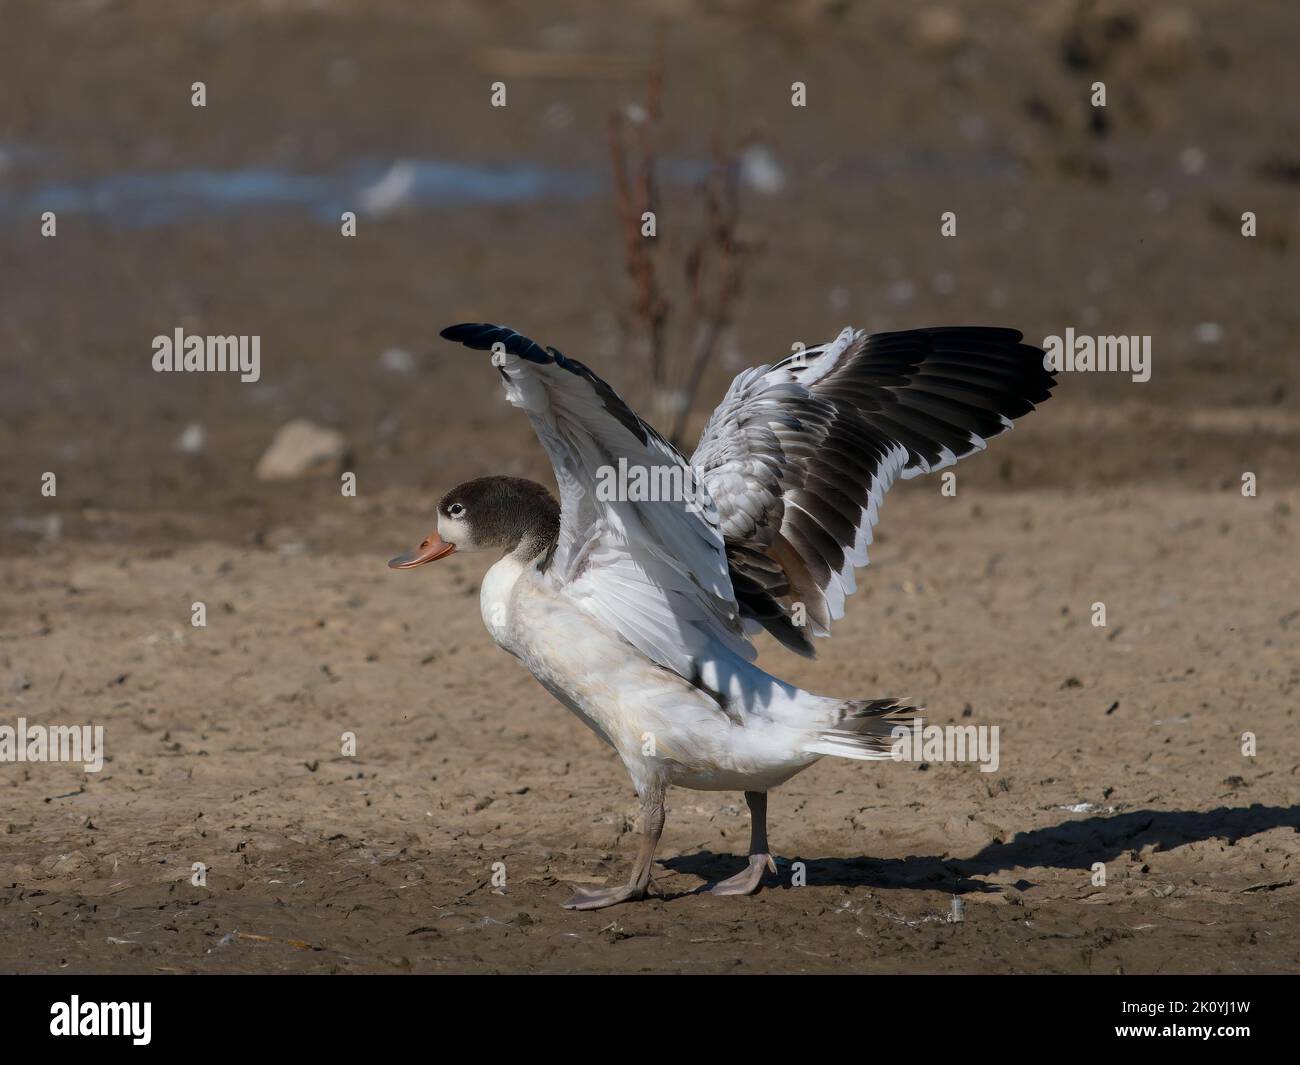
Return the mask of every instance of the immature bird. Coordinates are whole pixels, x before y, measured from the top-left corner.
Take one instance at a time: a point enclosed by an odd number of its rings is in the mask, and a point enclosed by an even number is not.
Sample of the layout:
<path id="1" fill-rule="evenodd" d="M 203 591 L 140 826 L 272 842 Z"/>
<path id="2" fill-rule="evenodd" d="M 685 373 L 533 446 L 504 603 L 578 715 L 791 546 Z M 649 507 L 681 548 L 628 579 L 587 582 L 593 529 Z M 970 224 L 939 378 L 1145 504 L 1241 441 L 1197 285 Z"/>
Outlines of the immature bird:
<path id="1" fill-rule="evenodd" d="M 847 328 L 832 342 L 739 374 L 714 412 L 689 462 L 588 367 L 502 326 L 463 323 L 441 331 L 443 337 L 492 354 L 510 402 L 525 411 L 553 465 L 560 501 L 539 483 L 508 477 L 484 477 L 454 487 L 438 504 L 437 530 L 390 567 L 412 569 L 455 552 L 487 551 L 497 556 L 481 584 L 481 613 L 491 636 L 619 754 L 641 801 L 639 851 L 628 883 L 599 889 L 578 888 L 564 906 L 591 910 L 647 895 L 668 786 L 744 792 L 752 819 L 748 867 L 709 889 L 718 894 L 751 894 L 775 866 L 766 837 L 767 792 L 825 755 L 862 759 L 889 758 L 891 729 L 917 711 L 890 698 L 848 699 L 812 694 L 754 666 L 753 636 L 764 629 L 791 650 L 812 657 L 814 637 L 827 636 L 856 586 L 854 570 L 864 566 L 883 495 L 895 479 L 939 470 L 977 451 L 1049 395 L 1055 382 L 1039 349 L 1025 344 L 1016 330 L 980 327 L 933 328 L 870 335 Z"/>

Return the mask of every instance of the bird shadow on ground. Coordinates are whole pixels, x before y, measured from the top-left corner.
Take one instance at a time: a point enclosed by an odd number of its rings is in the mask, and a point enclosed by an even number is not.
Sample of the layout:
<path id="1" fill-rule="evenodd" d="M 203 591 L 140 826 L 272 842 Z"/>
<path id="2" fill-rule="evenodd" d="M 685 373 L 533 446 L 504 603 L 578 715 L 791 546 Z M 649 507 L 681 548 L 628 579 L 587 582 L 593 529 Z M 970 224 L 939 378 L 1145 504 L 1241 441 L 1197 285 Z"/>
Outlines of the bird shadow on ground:
<path id="1" fill-rule="evenodd" d="M 1300 807 L 1253 806 L 1204 811 L 1158 810 L 1145 809 L 1112 815 L 1066 820 L 1050 826 L 1016 834 L 1009 842 L 994 841 L 970 857 L 910 856 L 900 859 L 849 858 L 792 856 L 781 862 L 781 886 L 789 887 L 789 862 L 804 862 L 807 885 L 941 890 L 953 893 L 996 892 L 1002 889 L 974 878 L 1020 868 L 1089 869 L 1094 862 L 1105 862 L 1125 852 L 1136 852 L 1153 844 L 1160 852 L 1195 842 L 1219 838 L 1230 846 L 1242 839 L 1280 827 L 1300 832 Z M 711 884 L 743 868 L 744 856 L 704 851 L 664 859 L 660 864 L 674 872 L 697 875 Z M 1036 885 L 1023 878 L 1014 885 L 1023 891 Z M 770 875 L 765 884 L 773 887 Z"/>

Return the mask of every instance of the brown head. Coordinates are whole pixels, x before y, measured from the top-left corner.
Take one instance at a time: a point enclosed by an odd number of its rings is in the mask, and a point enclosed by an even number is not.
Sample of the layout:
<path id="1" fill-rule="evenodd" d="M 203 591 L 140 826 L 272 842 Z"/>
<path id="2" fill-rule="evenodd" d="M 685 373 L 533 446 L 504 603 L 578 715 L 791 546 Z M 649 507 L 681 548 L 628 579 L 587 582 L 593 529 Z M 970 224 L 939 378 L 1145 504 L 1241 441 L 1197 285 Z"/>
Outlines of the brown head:
<path id="1" fill-rule="evenodd" d="M 549 491 L 538 483 L 520 478 L 493 476 L 468 481 L 447 492 L 438 504 L 437 527 L 417 548 L 388 562 L 390 569 L 411 569 L 447 556 L 453 552 L 496 552 L 500 558 L 512 554 L 524 561 L 530 560 L 551 549 L 557 541 L 560 524 L 560 506 Z"/>

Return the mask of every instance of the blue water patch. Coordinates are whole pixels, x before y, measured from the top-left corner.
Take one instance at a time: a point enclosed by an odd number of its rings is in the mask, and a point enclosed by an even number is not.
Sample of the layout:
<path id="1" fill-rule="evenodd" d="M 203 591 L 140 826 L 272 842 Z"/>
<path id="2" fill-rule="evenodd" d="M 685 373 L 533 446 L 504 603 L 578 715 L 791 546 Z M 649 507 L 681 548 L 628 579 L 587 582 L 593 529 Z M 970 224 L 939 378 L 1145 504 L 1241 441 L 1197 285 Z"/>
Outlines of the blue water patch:
<path id="1" fill-rule="evenodd" d="M 0 144 L 0 217 L 36 218 L 44 211 L 93 214 L 109 224 L 130 227 L 168 226 L 190 218 L 217 218 L 261 212 L 300 212 L 325 225 L 338 225 L 341 213 L 352 210 L 361 218 L 379 218 L 402 211 L 454 209 L 467 206 L 581 201 L 609 191 L 609 176 L 601 170 L 552 167 L 527 162 L 480 164 L 427 159 L 367 160 L 354 162 L 331 174 L 306 174 L 268 167 L 209 170 L 143 171 L 80 179 L 53 176 L 58 164 L 41 150 L 25 145 Z M 994 153 L 946 154 L 922 151 L 842 158 L 818 180 L 867 185 L 919 179 L 943 180 L 958 174 L 964 182 L 1022 180 L 1022 167 L 1010 157 Z M 741 185 L 761 195 L 779 195 L 787 183 L 782 168 L 768 150 L 751 148 L 738 161 Z M 659 161 L 657 175 L 663 185 L 698 185 L 712 173 L 711 162 L 667 157 Z"/>
<path id="2" fill-rule="evenodd" d="M 335 175 L 308 175 L 267 168 L 126 173 L 91 179 L 37 182 L 27 191 L 0 188 L 0 214 L 37 216 L 44 211 L 94 214 L 109 222 L 127 226 L 166 226 L 186 218 L 287 210 L 304 211 L 322 223 L 336 224 L 344 210 L 372 218 L 411 209 L 448 209 L 478 204 L 520 204 L 548 200 L 578 200 L 590 197 L 605 188 L 605 176 L 591 171 L 545 167 L 530 163 L 481 165 L 414 159 L 389 163 L 357 162 Z"/>

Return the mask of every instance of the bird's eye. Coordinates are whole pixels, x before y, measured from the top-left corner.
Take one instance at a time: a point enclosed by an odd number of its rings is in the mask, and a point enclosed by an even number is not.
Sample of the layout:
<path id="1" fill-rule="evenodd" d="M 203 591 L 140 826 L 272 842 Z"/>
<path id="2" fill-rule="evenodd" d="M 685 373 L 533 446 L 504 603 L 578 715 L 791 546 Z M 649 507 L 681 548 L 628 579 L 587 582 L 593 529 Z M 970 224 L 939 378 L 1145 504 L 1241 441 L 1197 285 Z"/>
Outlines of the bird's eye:
<path id="1" fill-rule="evenodd" d="M 448 514 L 454 517 L 459 516 L 464 513 L 464 506 L 458 503 L 453 503 L 448 509 Z"/>

